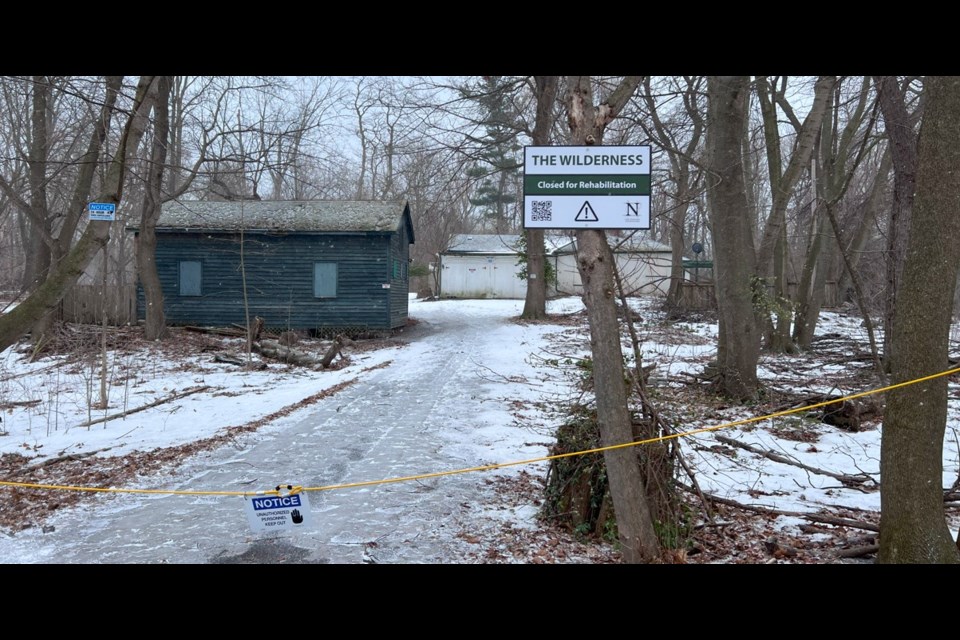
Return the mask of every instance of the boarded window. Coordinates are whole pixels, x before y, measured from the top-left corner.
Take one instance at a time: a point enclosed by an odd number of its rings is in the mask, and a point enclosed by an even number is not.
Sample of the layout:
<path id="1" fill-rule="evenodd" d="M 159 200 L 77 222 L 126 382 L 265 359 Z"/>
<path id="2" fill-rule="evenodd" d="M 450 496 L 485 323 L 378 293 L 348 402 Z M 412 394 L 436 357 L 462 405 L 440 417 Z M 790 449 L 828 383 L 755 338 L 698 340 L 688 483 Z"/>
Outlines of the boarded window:
<path id="1" fill-rule="evenodd" d="M 202 263 L 198 261 L 181 261 L 179 264 L 179 292 L 181 296 L 198 296 L 202 295 Z"/>
<path id="2" fill-rule="evenodd" d="M 336 297 L 337 293 L 337 263 L 317 262 L 314 265 L 314 296 L 318 298 Z"/>

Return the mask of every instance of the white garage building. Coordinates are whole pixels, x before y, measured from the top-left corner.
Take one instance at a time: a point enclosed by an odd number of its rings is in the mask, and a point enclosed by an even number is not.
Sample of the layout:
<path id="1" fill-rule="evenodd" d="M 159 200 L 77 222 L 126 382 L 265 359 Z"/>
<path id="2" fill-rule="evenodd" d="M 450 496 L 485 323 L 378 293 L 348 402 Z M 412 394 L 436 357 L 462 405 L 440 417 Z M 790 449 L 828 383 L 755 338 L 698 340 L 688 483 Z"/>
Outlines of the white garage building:
<path id="1" fill-rule="evenodd" d="M 497 298 L 524 299 L 526 295 L 526 281 L 517 277 L 520 268 L 517 264 L 520 236 L 507 234 L 464 234 L 454 236 L 448 249 L 440 255 L 440 296 L 462 298 Z"/>
<path id="2" fill-rule="evenodd" d="M 526 281 L 519 278 L 518 254 L 520 236 L 511 234 L 463 234 L 454 236 L 448 249 L 440 255 L 440 296 L 459 298 L 496 298 L 523 299 L 526 295 Z M 671 256 L 670 247 L 638 236 L 620 237 L 609 234 L 608 241 L 615 254 L 618 267 L 628 295 L 665 294 L 669 287 Z M 555 269 L 556 283 L 548 283 L 548 295 L 581 295 L 582 286 L 576 264 L 576 242 L 571 236 L 554 236 L 546 239 L 548 259 Z"/>
<path id="3" fill-rule="evenodd" d="M 627 296 L 662 294 L 666 295 L 668 291 L 672 260 L 671 248 L 664 244 L 643 238 L 639 233 L 620 238 L 608 232 L 607 240 L 614 254 L 617 267 Z M 551 256 L 556 268 L 557 279 L 556 288 L 559 295 L 581 295 L 582 285 L 576 259 L 576 242 L 572 239 L 552 250 Z"/>

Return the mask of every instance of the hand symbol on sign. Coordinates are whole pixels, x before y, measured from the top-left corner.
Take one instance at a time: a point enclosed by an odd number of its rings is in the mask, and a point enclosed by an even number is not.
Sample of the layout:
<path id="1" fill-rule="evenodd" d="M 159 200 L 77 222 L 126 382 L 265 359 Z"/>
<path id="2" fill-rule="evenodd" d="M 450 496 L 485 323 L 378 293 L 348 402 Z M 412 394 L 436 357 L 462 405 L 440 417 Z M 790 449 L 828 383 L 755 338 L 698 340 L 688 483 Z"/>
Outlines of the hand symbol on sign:
<path id="1" fill-rule="evenodd" d="M 294 509 L 291 513 L 292 520 L 294 524 L 301 524 L 304 519 L 302 515 L 298 509 Z"/>

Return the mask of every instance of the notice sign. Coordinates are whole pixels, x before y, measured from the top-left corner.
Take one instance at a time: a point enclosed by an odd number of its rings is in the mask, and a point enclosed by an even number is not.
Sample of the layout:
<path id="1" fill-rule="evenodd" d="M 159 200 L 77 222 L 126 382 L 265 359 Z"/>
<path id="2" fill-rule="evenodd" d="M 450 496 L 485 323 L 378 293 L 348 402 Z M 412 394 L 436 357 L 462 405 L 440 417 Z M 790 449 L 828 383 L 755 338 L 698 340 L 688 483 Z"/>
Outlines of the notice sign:
<path id="1" fill-rule="evenodd" d="M 115 217 L 116 205 L 112 203 L 89 203 L 89 220 L 106 221 L 114 221 Z"/>
<path id="2" fill-rule="evenodd" d="M 651 181 L 650 146 L 527 146 L 525 150 L 524 173 L 524 228 L 574 229 L 579 228 L 610 229 L 649 229 Z"/>
<path id="3" fill-rule="evenodd" d="M 276 532 L 309 526 L 311 521 L 309 502 L 305 493 L 292 494 L 294 495 L 249 497 L 245 498 L 248 521 L 253 531 L 257 533 L 264 532 Z"/>

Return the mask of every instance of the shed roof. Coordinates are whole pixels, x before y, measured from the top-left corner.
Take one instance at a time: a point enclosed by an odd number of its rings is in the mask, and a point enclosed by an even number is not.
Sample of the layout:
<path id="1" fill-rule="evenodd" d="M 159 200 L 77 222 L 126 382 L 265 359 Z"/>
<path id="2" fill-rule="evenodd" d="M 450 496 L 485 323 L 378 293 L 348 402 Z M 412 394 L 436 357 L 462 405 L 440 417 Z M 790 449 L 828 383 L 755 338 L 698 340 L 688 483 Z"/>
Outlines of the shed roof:
<path id="1" fill-rule="evenodd" d="M 246 200 L 242 201 L 181 201 L 164 203 L 157 224 L 157 230 L 192 230 L 225 231 L 246 230 L 324 232 L 395 232 L 409 213 L 409 205 L 402 201 L 348 201 L 318 200 L 306 201 Z"/>
<path id="2" fill-rule="evenodd" d="M 667 245 L 647 238 L 638 234 L 634 234 L 626 237 L 622 237 L 610 235 L 607 238 L 607 242 L 613 251 L 619 253 L 672 253 L 671 247 Z M 576 241 L 574 237 L 556 249 L 554 253 L 573 253 L 576 249 Z"/>
<path id="3" fill-rule="evenodd" d="M 452 237 L 447 253 L 471 253 L 494 254 L 516 254 L 519 248 L 520 236 L 515 234 L 459 234 Z"/>
<path id="4" fill-rule="evenodd" d="M 521 236 L 516 234 L 456 234 L 451 240 L 449 247 L 444 253 L 449 254 L 501 254 L 510 255 L 517 254 L 521 248 Z M 546 249 L 548 253 L 568 243 L 569 239 L 564 236 L 545 236 L 544 240 Z"/>

